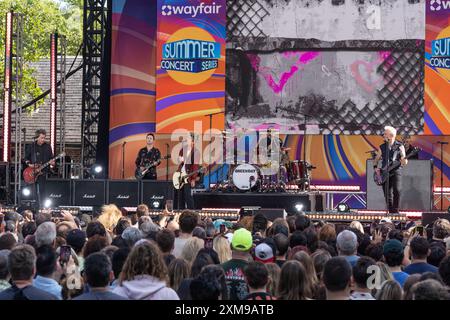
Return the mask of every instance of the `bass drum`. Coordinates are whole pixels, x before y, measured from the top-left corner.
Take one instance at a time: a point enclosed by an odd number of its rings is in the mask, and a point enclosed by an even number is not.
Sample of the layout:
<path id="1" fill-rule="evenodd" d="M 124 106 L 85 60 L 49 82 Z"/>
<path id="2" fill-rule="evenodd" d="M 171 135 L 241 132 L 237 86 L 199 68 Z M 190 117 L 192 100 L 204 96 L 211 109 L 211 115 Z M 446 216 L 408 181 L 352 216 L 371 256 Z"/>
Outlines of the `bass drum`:
<path id="1" fill-rule="evenodd" d="M 255 166 L 248 164 L 241 164 L 236 167 L 233 171 L 232 178 L 233 185 L 238 189 L 243 191 L 247 191 L 252 189 L 256 187 L 260 180 L 260 174 L 259 169 Z"/>

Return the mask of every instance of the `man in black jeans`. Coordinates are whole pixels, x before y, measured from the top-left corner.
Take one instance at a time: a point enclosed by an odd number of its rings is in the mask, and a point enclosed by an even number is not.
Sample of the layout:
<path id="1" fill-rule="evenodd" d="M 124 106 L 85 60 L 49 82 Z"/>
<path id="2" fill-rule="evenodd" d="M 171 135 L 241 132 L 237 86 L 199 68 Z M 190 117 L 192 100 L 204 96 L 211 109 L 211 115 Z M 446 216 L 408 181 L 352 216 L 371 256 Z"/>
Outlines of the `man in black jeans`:
<path id="1" fill-rule="evenodd" d="M 404 146 L 400 142 L 395 140 L 397 132 L 397 130 L 390 126 L 385 126 L 385 131 L 383 136 L 385 141 L 379 148 L 374 162 L 374 170 L 380 175 L 381 169 L 377 167 L 380 159 L 382 160 L 382 169 L 386 168 L 391 165 L 394 161 L 400 161 L 402 165 L 393 170 L 389 174 L 389 179 L 383 183 L 383 190 L 389 212 L 392 213 L 399 213 L 399 204 L 401 193 L 401 178 L 402 166 L 406 166 L 407 162 L 406 155 Z"/>
<path id="2" fill-rule="evenodd" d="M 26 166 L 37 169 L 40 165 L 45 163 L 49 161 L 53 158 L 53 152 L 50 145 L 46 141 L 46 131 L 43 129 L 38 129 L 35 134 L 35 140 L 31 146 L 27 149 L 24 161 Z M 41 197 L 44 192 L 45 184 L 48 172 L 48 167 L 43 170 L 43 174 L 38 177 L 36 183 L 36 190 L 38 205 L 38 207 L 41 202 Z M 53 159 L 50 163 L 51 167 L 55 167 L 55 162 Z"/>

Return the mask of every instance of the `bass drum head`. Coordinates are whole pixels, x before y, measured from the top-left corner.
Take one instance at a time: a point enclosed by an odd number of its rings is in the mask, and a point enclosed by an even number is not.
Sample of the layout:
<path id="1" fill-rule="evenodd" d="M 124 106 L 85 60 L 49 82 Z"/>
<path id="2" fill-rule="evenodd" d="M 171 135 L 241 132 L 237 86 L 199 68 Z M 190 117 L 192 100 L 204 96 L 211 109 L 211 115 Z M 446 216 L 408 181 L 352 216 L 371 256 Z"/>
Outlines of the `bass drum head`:
<path id="1" fill-rule="evenodd" d="M 253 188 L 257 183 L 259 179 L 259 175 L 258 168 L 252 165 L 248 164 L 241 164 L 234 169 L 232 176 L 234 186 L 240 190 L 249 190 Z"/>

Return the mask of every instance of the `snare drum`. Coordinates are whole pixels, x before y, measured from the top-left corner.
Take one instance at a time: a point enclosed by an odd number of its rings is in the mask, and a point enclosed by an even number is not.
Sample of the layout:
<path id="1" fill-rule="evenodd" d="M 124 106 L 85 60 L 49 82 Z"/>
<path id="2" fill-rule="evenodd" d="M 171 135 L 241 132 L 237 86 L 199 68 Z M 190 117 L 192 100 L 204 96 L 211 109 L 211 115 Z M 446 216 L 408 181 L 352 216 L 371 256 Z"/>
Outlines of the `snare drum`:
<path id="1" fill-rule="evenodd" d="M 252 189 L 256 186 L 260 179 L 260 174 L 259 169 L 255 166 L 248 164 L 240 164 L 233 170 L 232 179 L 233 184 L 237 189 L 245 191 Z"/>

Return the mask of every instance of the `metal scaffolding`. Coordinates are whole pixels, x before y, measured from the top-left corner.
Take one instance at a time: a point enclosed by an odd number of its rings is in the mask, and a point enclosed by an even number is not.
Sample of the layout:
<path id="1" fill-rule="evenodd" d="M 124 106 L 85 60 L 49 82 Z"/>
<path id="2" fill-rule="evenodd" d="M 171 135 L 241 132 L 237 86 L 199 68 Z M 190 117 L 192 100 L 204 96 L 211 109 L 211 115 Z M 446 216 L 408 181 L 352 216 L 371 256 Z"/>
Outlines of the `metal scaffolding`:
<path id="1" fill-rule="evenodd" d="M 57 77 L 60 83 L 59 89 L 58 93 L 59 93 L 57 109 L 59 116 L 59 153 L 65 153 L 66 149 L 66 85 L 66 52 L 67 44 L 66 39 L 63 35 L 59 35 L 58 42 L 59 47 L 57 51 Z M 62 157 L 59 168 L 59 176 L 65 179 L 67 174 L 66 165 L 66 157 Z"/>
<path id="2" fill-rule="evenodd" d="M 83 27 L 83 66 L 82 95 L 82 150 L 81 154 L 83 167 L 91 167 L 95 163 L 97 153 L 98 131 L 99 116 L 101 105 L 100 105 L 102 72 L 102 68 L 107 27 L 107 0 L 84 0 Z"/>
<path id="3" fill-rule="evenodd" d="M 14 116 L 14 122 L 12 122 L 11 135 L 14 134 L 15 139 L 14 144 L 14 204 L 17 205 L 18 201 L 18 197 L 21 187 L 21 165 L 24 154 L 22 147 L 22 129 L 21 124 L 22 110 L 21 106 L 22 96 L 22 86 L 23 66 L 24 62 L 23 57 L 23 15 L 20 13 L 13 13 L 12 62 L 12 82 L 13 92 L 12 101 Z"/>

